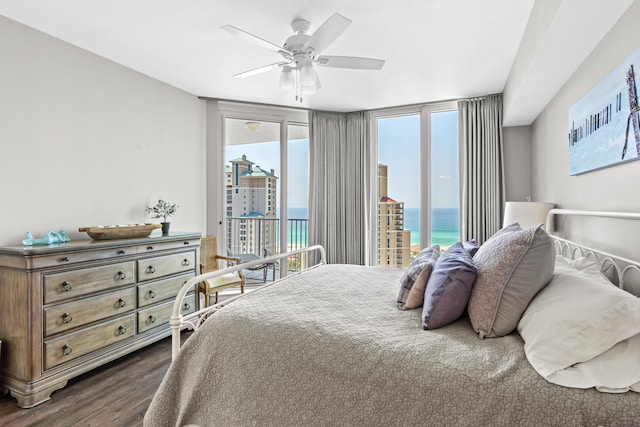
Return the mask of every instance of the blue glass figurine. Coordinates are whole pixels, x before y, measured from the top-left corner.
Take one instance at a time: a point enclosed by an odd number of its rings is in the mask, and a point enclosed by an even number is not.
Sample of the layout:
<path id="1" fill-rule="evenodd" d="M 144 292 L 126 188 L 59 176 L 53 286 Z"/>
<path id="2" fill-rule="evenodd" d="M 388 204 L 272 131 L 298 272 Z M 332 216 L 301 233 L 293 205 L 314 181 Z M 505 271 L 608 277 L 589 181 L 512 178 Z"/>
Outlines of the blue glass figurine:
<path id="1" fill-rule="evenodd" d="M 35 239 L 30 232 L 26 232 L 26 239 L 22 241 L 23 245 L 27 246 L 38 245 L 47 245 L 59 243 L 69 242 L 71 238 L 69 238 L 64 230 L 60 230 L 58 233 L 51 231 L 47 232 L 43 237 L 39 239 Z"/>

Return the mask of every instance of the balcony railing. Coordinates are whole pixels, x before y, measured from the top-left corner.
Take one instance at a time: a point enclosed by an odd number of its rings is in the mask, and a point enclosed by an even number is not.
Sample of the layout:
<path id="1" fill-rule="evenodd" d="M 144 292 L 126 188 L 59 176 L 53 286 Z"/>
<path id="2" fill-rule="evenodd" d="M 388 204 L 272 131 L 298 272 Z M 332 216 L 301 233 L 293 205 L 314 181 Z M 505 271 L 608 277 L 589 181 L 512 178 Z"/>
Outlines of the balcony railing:
<path id="1" fill-rule="evenodd" d="M 254 218 L 226 217 L 225 237 L 226 247 L 230 254 L 253 254 L 263 257 L 265 248 L 271 254 L 278 254 L 284 252 L 297 250 L 308 246 L 308 219 L 287 219 L 287 248 L 281 249 L 280 243 L 281 220 L 277 218 L 266 218 L 262 217 Z M 288 260 L 288 271 L 299 271 L 301 266 L 300 260 L 295 258 Z"/>

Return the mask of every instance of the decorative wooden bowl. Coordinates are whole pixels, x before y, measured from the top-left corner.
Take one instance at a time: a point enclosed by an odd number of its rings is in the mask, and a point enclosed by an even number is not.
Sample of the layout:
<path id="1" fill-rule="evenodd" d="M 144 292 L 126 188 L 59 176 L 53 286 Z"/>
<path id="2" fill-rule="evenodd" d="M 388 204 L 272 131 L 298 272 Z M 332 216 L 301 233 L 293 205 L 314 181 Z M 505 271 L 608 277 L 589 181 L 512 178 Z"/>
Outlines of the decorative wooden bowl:
<path id="1" fill-rule="evenodd" d="M 92 239 L 97 240 L 123 239 L 128 238 L 145 237 L 149 236 L 154 229 L 161 228 L 161 224 L 129 224 L 125 225 L 100 226 L 88 227 L 80 227 L 78 230 L 82 232 L 86 232 Z"/>

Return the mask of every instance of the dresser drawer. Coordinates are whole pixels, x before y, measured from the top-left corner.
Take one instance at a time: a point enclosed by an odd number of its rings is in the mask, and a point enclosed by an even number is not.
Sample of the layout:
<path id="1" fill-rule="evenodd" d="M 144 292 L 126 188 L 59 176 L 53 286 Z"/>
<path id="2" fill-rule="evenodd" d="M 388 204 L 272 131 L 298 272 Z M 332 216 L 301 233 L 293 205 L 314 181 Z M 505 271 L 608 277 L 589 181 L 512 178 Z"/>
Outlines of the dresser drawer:
<path id="1" fill-rule="evenodd" d="M 170 255 L 148 258 L 137 261 L 138 277 L 139 282 L 150 280 L 186 271 L 195 271 L 195 251 L 186 252 Z"/>
<path id="2" fill-rule="evenodd" d="M 181 241 L 167 242 L 151 242 L 141 245 L 137 245 L 137 253 L 140 254 L 151 253 L 163 250 L 178 249 L 183 248 L 196 247 L 200 245 L 200 239 L 185 239 Z"/>
<path id="3" fill-rule="evenodd" d="M 144 307 L 151 304 L 157 303 L 170 298 L 174 299 L 180 289 L 187 281 L 195 276 L 195 273 L 191 272 L 177 277 L 167 279 L 163 279 L 143 284 L 138 286 L 138 307 Z"/>
<path id="4" fill-rule="evenodd" d="M 102 319 L 122 314 L 135 309 L 135 303 L 136 287 L 129 288 L 94 297 L 85 298 L 77 301 L 48 307 L 44 309 L 45 328 L 45 336 L 48 336 L 96 321 Z"/>
<path id="5" fill-rule="evenodd" d="M 134 262 L 131 261 L 114 264 L 94 267 L 59 273 L 45 274 L 43 279 L 44 287 L 44 303 L 46 304 L 110 289 L 114 287 L 127 285 L 135 283 L 134 266 Z"/>
<path id="6" fill-rule="evenodd" d="M 97 326 L 92 327 L 52 340 L 44 341 L 44 370 L 49 369 L 63 363 L 74 359 L 109 345 L 133 336 L 135 331 L 135 314 L 132 314 L 106 322 Z"/>
<path id="7" fill-rule="evenodd" d="M 145 309 L 138 312 L 138 333 L 160 326 L 166 326 L 166 324 L 170 319 L 172 312 L 174 300 Z M 181 314 L 183 315 L 191 313 L 195 311 L 195 294 L 190 294 L 184 297 Z"/>
<path id="8" fill-rule="evenodd" d="M 31 257 L 29 264 L 30 268 L 44 268 L 71 265 L 76 263 L 99 260 L 112 259 L 129 255 L 135 255 L 137 251 L 137 246 L 124 246 L 83 251 L 63 252 L 56 254 L 39 255 Z"/>

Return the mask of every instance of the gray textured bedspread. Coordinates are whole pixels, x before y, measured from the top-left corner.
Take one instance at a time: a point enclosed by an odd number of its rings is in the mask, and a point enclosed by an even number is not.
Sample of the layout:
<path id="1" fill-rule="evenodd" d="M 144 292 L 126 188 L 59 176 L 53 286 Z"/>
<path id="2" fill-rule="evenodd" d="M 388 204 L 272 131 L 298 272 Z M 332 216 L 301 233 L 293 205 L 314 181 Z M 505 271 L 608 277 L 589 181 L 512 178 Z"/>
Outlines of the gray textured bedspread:
<path id="1" fill-rule="evenodd" d="M 478 339 L 466 318 L 438 330 L 426 331 L 421 328 L 420 310 L 401 311 L 396 308 L 395 299 L 401 272 L 359 266 L 325 265 L 250 294 L 215 313 L 187 341 L 166 375 L 145 416 L 146 426 L 180 426 L 191 423 L 201 426 L 345 426 L 443 425 L 610 426 L 640 425 L 640 394 L 603 394 L 593 390 L 570 389 L 548 383 L 531 368 L 524 355 L 522 339 L 516 333 L 502 338 Z"/>

